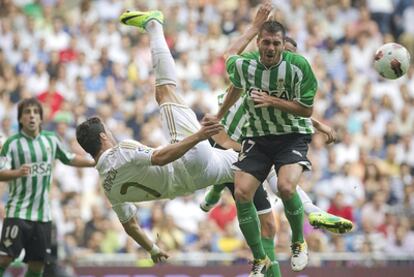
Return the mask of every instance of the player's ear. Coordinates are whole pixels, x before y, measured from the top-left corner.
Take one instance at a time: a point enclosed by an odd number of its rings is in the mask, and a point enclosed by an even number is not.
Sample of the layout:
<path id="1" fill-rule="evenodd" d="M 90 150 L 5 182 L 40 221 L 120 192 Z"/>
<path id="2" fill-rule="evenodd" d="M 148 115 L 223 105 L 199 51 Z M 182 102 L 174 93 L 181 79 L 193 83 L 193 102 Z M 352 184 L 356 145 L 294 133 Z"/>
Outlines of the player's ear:
<path id="1" fill-rule="evenodd" d="M 99 135 L 100 138 L 104 140 L 107 140 L 108 138 L 107 134 L 103 132 L 102 131 Z"/>

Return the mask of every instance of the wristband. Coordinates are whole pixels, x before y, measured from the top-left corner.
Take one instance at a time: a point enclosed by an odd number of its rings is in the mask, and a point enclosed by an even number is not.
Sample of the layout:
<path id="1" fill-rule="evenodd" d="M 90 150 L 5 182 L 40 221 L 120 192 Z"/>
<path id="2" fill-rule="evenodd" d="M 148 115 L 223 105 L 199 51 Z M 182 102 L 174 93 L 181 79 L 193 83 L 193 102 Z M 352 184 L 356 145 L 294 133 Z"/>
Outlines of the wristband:
<path id="1" fill-rule="evenodd" d="M 150 251 L 149 251 L 152 257 L 153 256 L 159 254 L 161 252 L 159 247 L 154 243 Z"/>

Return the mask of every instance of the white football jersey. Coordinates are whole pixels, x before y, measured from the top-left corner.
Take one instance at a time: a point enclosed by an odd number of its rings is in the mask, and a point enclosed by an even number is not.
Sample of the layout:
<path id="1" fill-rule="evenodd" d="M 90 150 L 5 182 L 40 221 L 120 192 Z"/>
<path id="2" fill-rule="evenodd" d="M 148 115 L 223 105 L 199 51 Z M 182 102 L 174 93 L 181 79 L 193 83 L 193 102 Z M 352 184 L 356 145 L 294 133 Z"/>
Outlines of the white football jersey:
<path id="1" fill-rule="evenodd" d="M 221 150 L 213 148 L 205 141 L 198 144 L 190 150 L 181 158 L 164 166 L 155 166 L 151 164 L 151 156 L 155 149 L 146 146 L 136 141 L 126 139 L 114 147 L 105 151 L 98 160 L 96 167 L 103 181 L 102 185 L 106 194 L 119 218 L 122 223 L 129 221 L 136 211 L 136 207 L 130 202 L 140 202 L 161 199 L 170 199 L 192 193 L 196 190 L 211 185 L 233 182 L 234 176 L 231 165 L 237 160 L 237 153 L 231 150 Z"/>

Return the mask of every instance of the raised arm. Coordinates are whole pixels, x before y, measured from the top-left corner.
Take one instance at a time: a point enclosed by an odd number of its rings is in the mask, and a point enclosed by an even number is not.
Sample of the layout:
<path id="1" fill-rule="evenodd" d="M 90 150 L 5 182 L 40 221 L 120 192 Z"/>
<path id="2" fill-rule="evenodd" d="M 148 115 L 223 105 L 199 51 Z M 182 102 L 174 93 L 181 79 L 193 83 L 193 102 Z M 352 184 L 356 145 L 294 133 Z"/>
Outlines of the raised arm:
<path id="1" fill-rule="evenodd" d="M 220 107 L 219 111 L 216 116 L 216 120 L 220 120 L 236 102 L 240 97 L 241 94 L 243 90 L 239 88 L 237 88 L 232 85 L 228 88 L 228 91 L 222 105 Z"/>
<path id="2" fill-rule="evenodd" d="M 169 163 L 180 158 L 181 157 L 198 143 L 214 135 L 223 130 L 223 126 L 216 121 L 210 121 L 202 126 L 200 130 L 194 134 L 187 137 L 181 141 L 173 144 L 170 144 L 160 149 L 154 150 L 154 151 L 151 157 L 151 165 L 164 165 Z"/>
<path id="3" fill-rule="evenodd" d="M 135 217 L 132 217 L 130 220 L 122 224 L 124 229 L 128 235 L 132 238 L 142 247 L 151 254 L 151 257 L 154 263 L 165 261 L 169 256 L 168 254 L 159 248 L 156 244 L 151 241 L 145 233 L 140 227 Z"/>
<path id="4" fill-rule="evenodd" d="M 263 23 L 267 20 L 270 13 L 272 9 L 271 2 L 270 0 L 266 0 L 263 4 L 261 4 L 252 23 L 242 35 L 234 41 L 231 44 L 224 54 L 225 59 L 232 55 L 236 55 L 241 54 L 254 37 L 257 35 Z"/>
<path id="5" fill-rule="evenodd" d="M 69 164 L 72 166 L 81 167 L 91 167 L 95 166 L 96 162 L 92 159 L 83 157 L 83 156 L 76 154 L 74 158 L 71 160 Z"/>

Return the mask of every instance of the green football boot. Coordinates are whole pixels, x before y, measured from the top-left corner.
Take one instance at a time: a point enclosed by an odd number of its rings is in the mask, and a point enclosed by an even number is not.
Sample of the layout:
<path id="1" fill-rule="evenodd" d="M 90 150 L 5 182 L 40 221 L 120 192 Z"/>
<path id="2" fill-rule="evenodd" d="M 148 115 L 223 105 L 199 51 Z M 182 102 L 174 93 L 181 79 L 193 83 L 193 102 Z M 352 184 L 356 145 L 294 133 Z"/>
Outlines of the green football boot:
<path id="1" fill-rule="evenodd" d="M 146 24 L 151 20 L 156 20 L 160 23 L 163 24 L 164 20 L 164 16 L 162 12 L 157 10 L 156 10 L 144 12 L 138 11 L 127 11 L 122 14 L 119 18 L 120 22 L 126 25 L 133 26 L 143 29 L 145 29 Z"/>
<path id="2" fill-rule="evenodd" d="M 353 228 L 353 224 L 350 220 L 324 212 L 315 212 L 309 214 L 308 218 L 311 225 L 316 228 L 320 228 L 325 229 L 333 233 L 340 234 L 346 233 L 351 231 Z"/>

